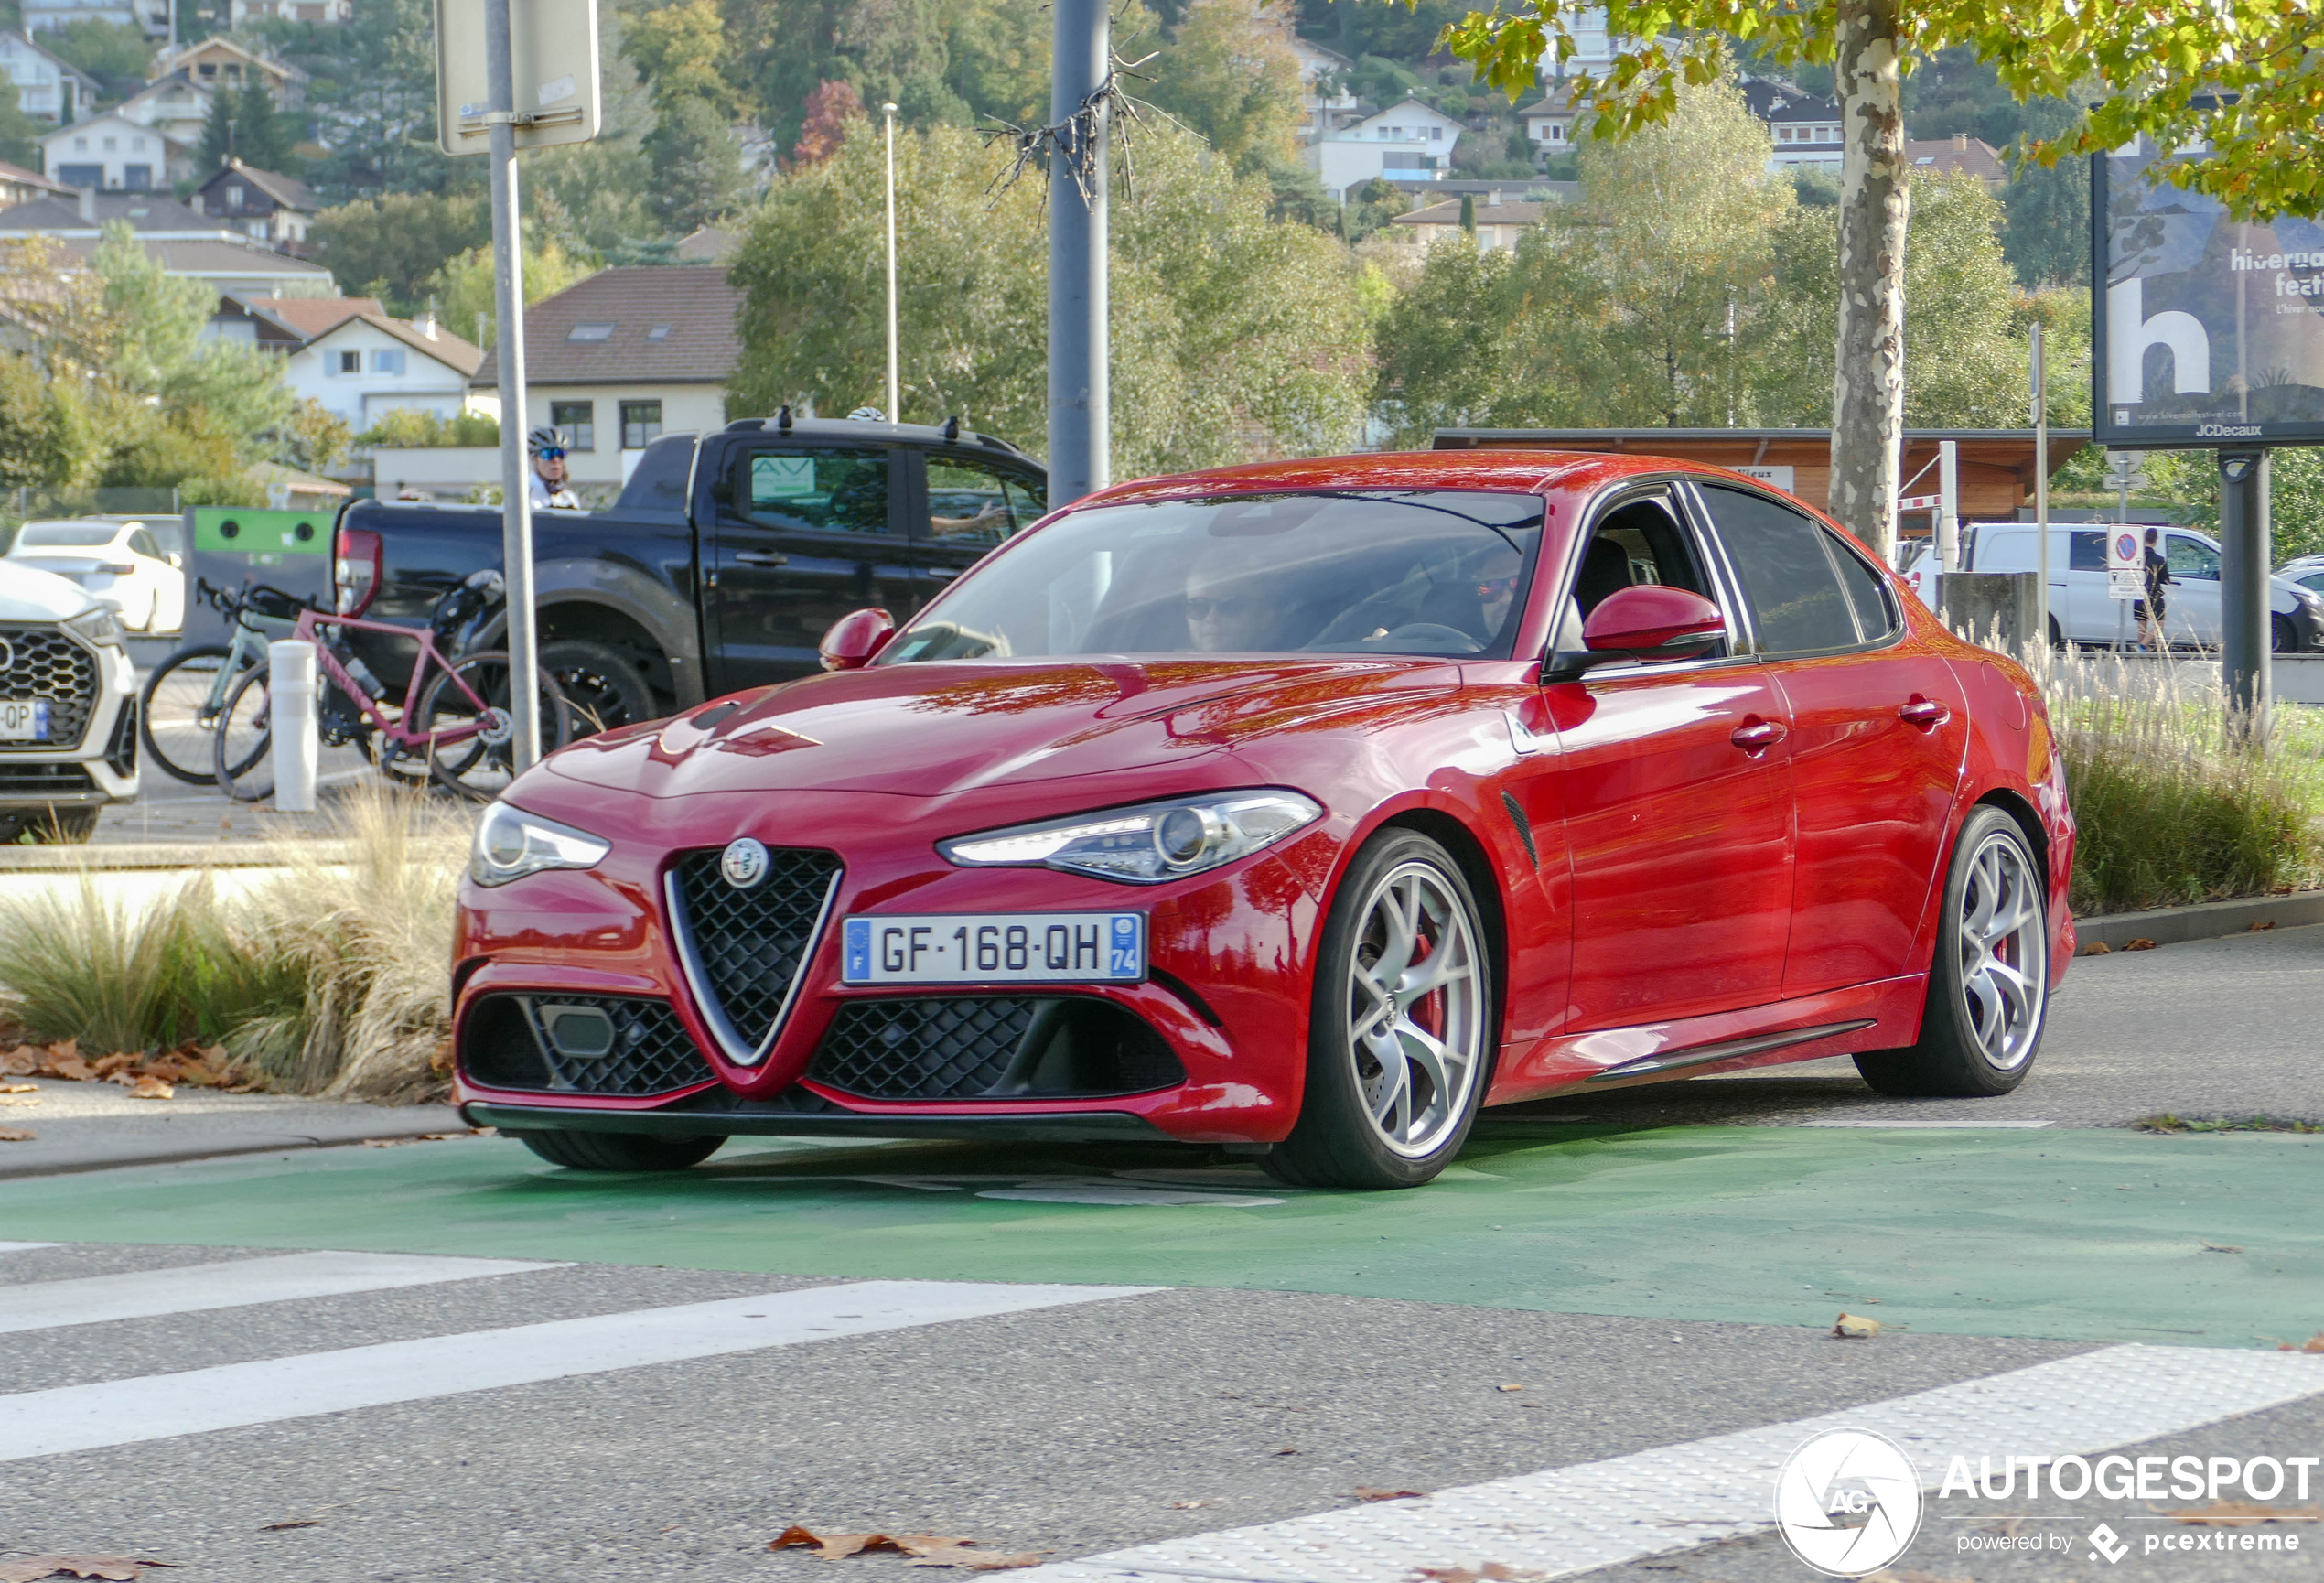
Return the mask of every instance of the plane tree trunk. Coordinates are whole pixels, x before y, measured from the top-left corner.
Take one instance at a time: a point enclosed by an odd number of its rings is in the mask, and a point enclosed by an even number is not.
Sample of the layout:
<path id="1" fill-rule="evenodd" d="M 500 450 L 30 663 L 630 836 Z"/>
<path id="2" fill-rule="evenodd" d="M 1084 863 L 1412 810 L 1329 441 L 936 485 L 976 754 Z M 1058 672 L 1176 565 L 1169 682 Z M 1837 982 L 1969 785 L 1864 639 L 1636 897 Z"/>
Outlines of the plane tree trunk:
<path id="1" fill-rule="evenodd" d="M 1886 559 L 1894 559 L 1904 399 L 1904 270 L 1909 199 L 1901 106 L 1897 0 L 1842 0 L 1834 88 L 1841 104 L 1844 147 L 1838 250 L 1839 304 L 1828 508 L 1838 520 Z"/>

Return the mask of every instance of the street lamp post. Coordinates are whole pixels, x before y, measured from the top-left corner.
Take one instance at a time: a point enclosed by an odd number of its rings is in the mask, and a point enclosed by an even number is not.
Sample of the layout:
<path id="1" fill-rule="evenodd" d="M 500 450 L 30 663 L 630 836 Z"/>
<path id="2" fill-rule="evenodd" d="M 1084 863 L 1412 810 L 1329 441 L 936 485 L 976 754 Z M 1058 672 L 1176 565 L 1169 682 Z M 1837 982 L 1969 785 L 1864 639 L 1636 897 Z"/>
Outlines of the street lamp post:
<path id="1" fill-rule="evenodd" d="M 899 391 L 895 161 L 895 120 L 898 106 L 892 102 L 882 104 L 886 135 L 886 391 L 888 421 L 894 423 L 901 422 Z"/>

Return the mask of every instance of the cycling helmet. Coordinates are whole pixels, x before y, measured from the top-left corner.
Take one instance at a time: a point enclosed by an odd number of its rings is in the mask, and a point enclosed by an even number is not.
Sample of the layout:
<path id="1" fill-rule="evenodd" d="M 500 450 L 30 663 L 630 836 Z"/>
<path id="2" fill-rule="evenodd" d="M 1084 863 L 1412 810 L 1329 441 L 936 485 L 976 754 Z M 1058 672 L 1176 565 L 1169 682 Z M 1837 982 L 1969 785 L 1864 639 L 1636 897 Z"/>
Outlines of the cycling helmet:
<path id="1" fill-rule="evenodd" d="M 529 453 L 537 457 L 549 450 L 565 451 L 571 449 L 568 442 L 560 429 L 544 426 L 533 429 L 528 437 Z"/>

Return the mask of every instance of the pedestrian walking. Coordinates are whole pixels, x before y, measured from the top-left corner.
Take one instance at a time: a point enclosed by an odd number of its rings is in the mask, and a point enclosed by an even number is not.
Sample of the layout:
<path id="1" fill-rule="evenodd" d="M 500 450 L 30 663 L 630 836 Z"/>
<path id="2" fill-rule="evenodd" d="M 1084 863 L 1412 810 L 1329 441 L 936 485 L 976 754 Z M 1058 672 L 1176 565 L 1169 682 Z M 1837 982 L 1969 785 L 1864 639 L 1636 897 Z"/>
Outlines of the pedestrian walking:
<path id="1" fill-rule="evenodd" d="M 2156 652 L 2168 652 L 2165 619 L 2167 613 L 2166 587 L 2173 581 L 2167 557 L 2158 549 L 2159 529 L 2147 527 L 2144 535 L 2143 568 L 2145 597 L 2134 602 L 2134 618 L 2136 622 L 2141 651 L 2152 647 Z"/>

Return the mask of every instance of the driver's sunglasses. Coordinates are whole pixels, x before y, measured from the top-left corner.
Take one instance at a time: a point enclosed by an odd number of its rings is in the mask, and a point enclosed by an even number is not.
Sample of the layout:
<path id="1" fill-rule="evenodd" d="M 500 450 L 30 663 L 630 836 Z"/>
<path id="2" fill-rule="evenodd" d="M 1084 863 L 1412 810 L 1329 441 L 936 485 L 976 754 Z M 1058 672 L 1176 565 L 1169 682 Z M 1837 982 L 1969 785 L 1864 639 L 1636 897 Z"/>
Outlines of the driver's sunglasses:
<path id="1" fill-rule="evenodd" d="M 1517 577 L 1512 576 L 1483 580 L 1479 583 L 1477 591 L 1480 598 L 1490 598 L 1512 593 Z"/>
<path id="2" fill-rule="evenodd" d="M 554 459 L 560 460 L 565 458 L 567 452 L 562 448 L 545 448 L 539 453 L 541 459 L 547 460 Z"/>

